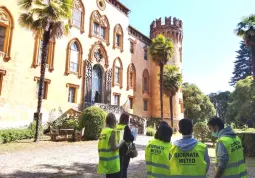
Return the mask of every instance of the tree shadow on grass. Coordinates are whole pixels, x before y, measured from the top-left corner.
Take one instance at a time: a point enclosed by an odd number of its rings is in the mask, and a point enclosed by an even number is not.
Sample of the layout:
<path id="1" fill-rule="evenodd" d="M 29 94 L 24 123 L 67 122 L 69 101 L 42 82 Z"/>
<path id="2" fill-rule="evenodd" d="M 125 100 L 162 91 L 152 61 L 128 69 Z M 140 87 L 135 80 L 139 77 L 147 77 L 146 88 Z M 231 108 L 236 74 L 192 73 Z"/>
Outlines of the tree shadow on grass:
<path id="1" fill-rule="evenodd" d="M 64 165 L 63 166 L 59 165 L 60 166 L 46 164 L 38 165 L 34 170 L 36 171 L 24 171 L 20 170 L 15 172 L 11 174 L 1 174 L 0 172 L 0 177 L 3 178 L 58 178 L 62 177 L 67 178 L 100 178 L 104 177 L 97 174 L 97 164 L 78 163 L 78 162 L 68 166 Z"/>

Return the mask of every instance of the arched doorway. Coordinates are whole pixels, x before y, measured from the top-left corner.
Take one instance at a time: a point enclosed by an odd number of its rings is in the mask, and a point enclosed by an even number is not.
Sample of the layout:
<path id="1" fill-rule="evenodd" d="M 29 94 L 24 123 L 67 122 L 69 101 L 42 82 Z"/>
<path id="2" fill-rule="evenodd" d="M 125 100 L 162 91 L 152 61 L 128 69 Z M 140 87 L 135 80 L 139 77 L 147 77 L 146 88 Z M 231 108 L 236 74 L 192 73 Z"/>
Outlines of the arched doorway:
<path id="1" fill-rule="evenodd" d="M 103 71 L 100 65 L 98 64 L 97 64 L 93 66 L 92 75 L 92 95 L 91 97 L 92 103 L 102 103 L 103 94 L 102 91 L 103 75 Z"/>

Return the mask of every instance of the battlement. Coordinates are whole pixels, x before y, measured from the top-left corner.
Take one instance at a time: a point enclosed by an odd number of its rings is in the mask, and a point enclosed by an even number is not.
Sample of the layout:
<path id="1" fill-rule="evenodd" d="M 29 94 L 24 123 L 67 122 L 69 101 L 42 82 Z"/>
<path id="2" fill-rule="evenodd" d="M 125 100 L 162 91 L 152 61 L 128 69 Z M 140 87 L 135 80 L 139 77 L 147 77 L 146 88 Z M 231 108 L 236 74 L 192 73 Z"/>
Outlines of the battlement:
<path id="1" fill-rule="evenodd" d="M 165 21 L 164 22 L 160 19 L 162 18 L 157 19 L 151 23 L 150 28 L 151 32 L 154 29 L 165 27 L 178 28 L 182 29 L 183 24 L 182 21 L 183 20 L 180 20 L 175 17 L 172 19 L 171 15 L 170 17 L 165 17 Z"/>

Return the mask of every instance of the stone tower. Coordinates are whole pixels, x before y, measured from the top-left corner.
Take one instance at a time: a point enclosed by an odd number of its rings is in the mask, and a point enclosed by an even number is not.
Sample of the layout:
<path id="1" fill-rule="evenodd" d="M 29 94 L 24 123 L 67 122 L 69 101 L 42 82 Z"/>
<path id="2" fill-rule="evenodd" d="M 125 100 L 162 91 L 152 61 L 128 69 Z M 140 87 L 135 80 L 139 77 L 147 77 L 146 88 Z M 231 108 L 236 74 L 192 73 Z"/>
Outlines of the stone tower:
<path id="1" fill-rule="evenodd" d="M 165 19 L 163 23 L 161 19 L 162 18 L 157 19 L 151 23 L 150 28 L 150 37 L 151 39 L 155 38 L 158 34 L 162 34 L 163 35 L 167 38 L 171 38 L 173 42 L 174 46 L 174 55 L 170 61 L 169 60 L 168 64 L 177 66 L 179 69 L 181 73 L 182 71 L 182 51 L 183 29 L 183 25 L 182 21 L 174 17 L 175 18 L 169 17 L 165 17 Z M 152 101 L 151 100 L 152 117 L 160 117 L 160 104 L 159 79 L 158 75 L 159 73 L 159 67 L 154 64 L 156 63 L 153 63 L 151 67 L 151 83 L 152 83 L 151 87 L 151 91 Z M 173 100 L 173 109 L 174 121 L 174 125 L 176 125 L 178 120 L 182 119 L 184 117 L 182 93 L 180 90 L 174 97 Z M 163 99 L 164 103 L 164 116 L 165 120 L 170 122 L 170 114 L 169 99 L 165 94 Z"/>

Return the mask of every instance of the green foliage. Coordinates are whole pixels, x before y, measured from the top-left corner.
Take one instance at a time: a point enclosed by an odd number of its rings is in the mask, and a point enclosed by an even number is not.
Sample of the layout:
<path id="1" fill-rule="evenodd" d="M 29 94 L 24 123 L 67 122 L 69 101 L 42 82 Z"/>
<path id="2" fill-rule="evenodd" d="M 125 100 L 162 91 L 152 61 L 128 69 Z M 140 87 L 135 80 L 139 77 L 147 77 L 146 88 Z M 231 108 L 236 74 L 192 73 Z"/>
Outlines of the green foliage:
<path id="1" fill-rule="evenodd" d="M 198 121 L 204 121 L 216 115 L 216 111 L 213 105 L 210 101 L 209 97 L 203 94 L 198 87 L 194 84 L 184 83 L 183 86 L 183 94 L 184 104 L 185 112 L 184 110 L 185 118 L 187 118 L 192 119 L 193 123 L 196 123 Z"/>
<path id="2" fill-rule="evenodd" d="M 30 124 L 30 126 L 26 129 L 12 129 L 0 130 L 0 143 L 8 143 L 13 141 L 25 139 L 29 139 L 34 138 L 35 132 L 35 121 Z M 42 126 L 40 130 L 41 131 L 42 130 Z M 41 133 L 40 131 L 41 134 L 42 136 L 42 131 Z"/>
<path id="3" fill-rule="evenodd" d="M 199 122 L 195 124 L 193 128 L 193 133 L 194 137 L 203 142 L 207 141 L 206 140 L 206 139 L 210 133 L 210 131 L 206 123 L 204 122 Z"/>
<path id="4" fill-rule="evenodd" d="M 146 135 L 149 136 L 154 136 L 156 132 L 156 129 L 152 127 L 147 127 L 146 130 Z"/>
<path id="5" fill-rule="evenodd" d="M 253 81 L 253 78 L 250 76 L 243 80 L 238 81 L 235 87 L 235 89 L 231 95 L 231 99 L 228 110 L 227 111 L 227 120 L 232 122 L 236 122 L 239 125 L 243 125 L 246 121 L 250 120 L 254 123 L 255 122 L 255 118 L 253 116 L 255 112 L 255 85 Z"/>
<path id="6" fill-rule="evenodd" d="M 248 47 L 247 46 L 244 41 L 241 41 L 240 46 L 240 48 L 237 52 L 236 50 L 237 56 L 235 62 L 234 60 L 235 67 L 234 65 L 233 77 L 232 77 L 230 82 L 231 86 L 235 86 L 236 83 L 240 80 L 242 80 L 246 78 L 247 77 L 252 75 L 252 56 L 251 49 Z"/>
<path id="7" fill-rule="evenodd" d="M 98 139 L 103 128 L 105 123 L 106 114 L 101 108 L 94 106 L 93 106 L 84 110 L 79 119 L 79 124 L 80 128 L 86 127 L 85 128 L 84 134 L 85 140 L 96 140 Z"/>
<path id="8" fill-rule="evenodd" d="M 239 136 L 242 141 L 245 156 L 251 157 L 255 156 L 255 129 L 249 129 L 245 131 L 235 130 L 235 133 Z"/>
<path id="9" fill-rule="evenodd" d="M 76 130 L 78 130 L 80 128 L 79 125 L 79 119 L 77 118 L 70 118 L 66 120 L 65 121 L 63 124 L 63 128 L 72 128 Z"/>
<path id="10" fill-rule="evenodd" d="M 251 41 L 249 40 L 254 40 L 255 32 L 254 27 L 255 29 L 255 15 L 251 14 L 250 16 L 246 17 L 240 22 L 238 23 L 237 28 L 235 31 L 236 31 L 237 35 L 242 37 L 246 39 L 244 40 Z"/>
<path id="11" fill-rule="evenodd" d="M 216 110 L 218 116 L 225 121 L 226 121 L 226 115 L 229 104 L 228 103 L 230 99 L 230 92 L 228 91 L 224 91 L 226 92 L 213 93 L 209 94 L 210 101 L 212 102 Z"/>
<path id="12" fill-rule="evenodd" d="M 168 95 L 168 96 L 173 95 L 181 88 L 182 82 L 182 75 L 179 71 L 179 70 L 176 66 L 166 65 L 164 69 L 163 78 L 163 85 L 164 93 Z"/>
<path id="13" fill-rule="evenodd" d="M 158 128 L 158 127 L 162 121 L 161 118 L 151 118 L 147 120 L 147 127 L 152 127 L 155 128 L 153 127 L 157 128 Z"/>
<path id="14" fill-rule="evenodd" d="M 31 133 L 34 137 L 36 130 L 36 121 L 33 121 L 29 126 L 28 128 L 31 132 Z M 40 138 L 43 134 L 43 129 L 42 125 L 40 125 L 39 130 L 39 136 Z"/>
<path id="15" fill-rule="evenodd" d="M 152 58 L 152 59 L 156 64 L 160 65 L 160 64 L 164 65 L 171 59 L 174 54 L 174 46 L 171 39 L 167 38 L 160 34 L 160 35 L 153 39 L 151 44 L 150 47 L 150 54 Z"/>

